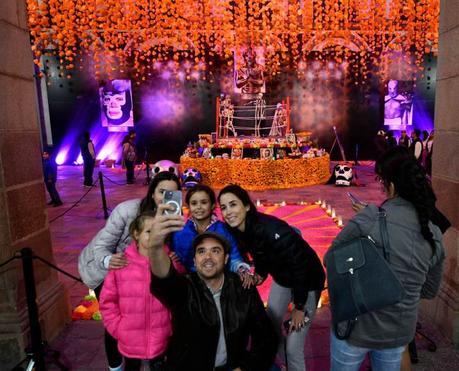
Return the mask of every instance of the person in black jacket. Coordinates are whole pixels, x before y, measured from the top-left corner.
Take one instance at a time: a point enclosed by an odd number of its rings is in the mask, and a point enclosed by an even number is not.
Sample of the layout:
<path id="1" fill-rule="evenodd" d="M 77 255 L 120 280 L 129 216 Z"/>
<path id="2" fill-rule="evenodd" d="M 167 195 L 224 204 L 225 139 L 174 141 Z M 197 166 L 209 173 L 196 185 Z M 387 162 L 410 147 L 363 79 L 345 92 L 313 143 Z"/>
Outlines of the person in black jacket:
<path id="1" fill-rule="evenodd" d="M 211 232 L 205 232 L 197 236 L 193 241 L 194 257 L 197 272 L 185 275 L 177 274 L 168 255 L 164 251 L 163 247 L 166 236 L 183 228 L 184 223 L 182 217 L 177 215 L 164 215 L 163 211 L 170 206 L 161 203 L 158 210 L 154 225 L 150 233 L 150 261 L 152 273 L 151 292 L 165 305 L 171 310 L 173 333 L 169 343 L 166 359 L 166 370 L 190 370 L 211 371 L 215 370 L 236 371 L 267 371 L 272 366 L 276 351 L 277 339 L 260 297 L 255 287 L 244 288 L 238 275 L 224 270 L 228 260 L 229 244 L 222 236 Z"/>
<path id="2" fill-rule="evenodd" d="M 50 196 L 51 200 L 48 204 L 57 207 L 63 204 L 61 200 L 58 192 L 56 188 L 57 174 L 57 166 L 54 160 L 50 158 L 51 153 L 51 149 L 47 149 L 42 152 L 42 157 L 44 180 L 45 184 L 48 192 Z"/>
<path id="3" fill-rule="evenodd" d="M 223 218 L 235 236 L 238 240 L 241 252 L 247 252 L 252 256 L 255 266 L 255 284 L 259 284 L 270 274 L 273 280 L 268 303 L 268 314 L 272 320 L 278 335 L 281 335 L 281 326 L 288 308 L 289 303 L 293 301 L 294 307 L 292 311 L 290 322 L 286 322 L 287 331 L 286 362 L 289 371 L 305 370 L 304 353 L 304 343 L 307 332 L 315 313 L 320 294 L 324 287 L 325 275 L 321 262 L 315 252 L 294 228 L 278 218 L 258 212 L 246 191 L 237 185 L 229 185 L 222 189 L 218 197 Z M 284 348 L 281 342 L 278 349 L 279 358 L 284 359 Z"/>

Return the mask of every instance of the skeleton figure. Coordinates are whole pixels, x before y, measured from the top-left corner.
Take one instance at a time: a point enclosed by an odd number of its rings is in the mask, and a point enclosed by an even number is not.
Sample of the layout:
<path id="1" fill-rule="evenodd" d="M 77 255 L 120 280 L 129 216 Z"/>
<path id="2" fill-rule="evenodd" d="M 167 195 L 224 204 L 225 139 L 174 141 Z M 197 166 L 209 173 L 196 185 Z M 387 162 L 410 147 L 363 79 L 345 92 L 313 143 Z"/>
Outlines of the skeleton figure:
<path id="1" fill-rule="evenodd" d="M 342 186 L 350 186 L 353 178 L 353 170 L 351 166 L 347 164 L 341 165 L 343 164 L 337 164 L 335 167 L 334 171 L 335 177 L 335 185 Z"/>
<path id="2" fill-rule="evenodd" d="M 234 110 L 234 106 L 231 102 L 231 98 L 229 96 L 225 96 L 227 97 L 222 101 L 220 114 L 221 120 L 224 124 L 224 135 L 227 137 L 228 130 L 232 132 L 234 137 L 237 137 L 237 133 L 235 129 L 233 124 Z"/>
<path id="3" fill-rule="evenodd" d="M 260 128 L 262 120 L 265 118 L 265 110 L 266 102 L 263 98 L 263 93 L 259 93 L 255 102 L 255 137 L 260 137 Z"/>
<path id="4" fill-rule="evenodd" d="M 282 129 L 286 124 L 286 110 L 282 104 L 278 103 L 275 111 L 273 120 L 270 132 L 269 131 L 269 136 L 282 136 Z"/>

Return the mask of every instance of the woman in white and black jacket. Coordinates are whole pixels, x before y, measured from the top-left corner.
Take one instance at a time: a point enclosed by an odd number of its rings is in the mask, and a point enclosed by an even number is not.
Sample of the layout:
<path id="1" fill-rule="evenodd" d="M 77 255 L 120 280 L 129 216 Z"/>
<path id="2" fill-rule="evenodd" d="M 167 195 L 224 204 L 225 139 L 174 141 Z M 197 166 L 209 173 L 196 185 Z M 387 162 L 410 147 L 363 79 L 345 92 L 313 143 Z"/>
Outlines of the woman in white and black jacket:
<path id="1" fill-rule="evenodd" d="M 249 253 L 254 260 L 255 268 L 254 283 L 259 284 L 270 274 L 273 278 L 268 304 L 268 314 L 271 318 L 277 332 L 281 334 L 281 325 L 284 319 L 289 303 L 293 301 L 294 306 L 288 330 L 286 357 L 289 371 L 305 370 L 304 353 L 304 346 L 305 338 L 312 319 L 315 313 L 320 294 L 324 287 L 325 274 L 320 260 L 315 252 L 294 228 L 278 218 L 258 212 L 249 195 L 244 189 L 236 185 L 229 185 L 222 189 L 218 197 L 223 218 L 238 240 L 241 252 Z M 279 347 L 278 355 L 283 359 L 284 353 L 282 341 Z"/>

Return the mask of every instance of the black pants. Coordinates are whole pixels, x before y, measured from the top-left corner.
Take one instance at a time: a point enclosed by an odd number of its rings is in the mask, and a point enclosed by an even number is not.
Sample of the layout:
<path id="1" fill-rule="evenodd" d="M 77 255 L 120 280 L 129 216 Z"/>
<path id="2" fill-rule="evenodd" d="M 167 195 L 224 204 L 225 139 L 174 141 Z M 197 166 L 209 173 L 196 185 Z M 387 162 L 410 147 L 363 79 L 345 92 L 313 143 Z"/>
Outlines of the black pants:
<path id="1" fill-rule="evenodd" d="M 84 163 L 83 167 L 84 173 L 84 185 L 87 186 L 92 186 L 93 182 L 93 175 L 95 163 L 95 160 L 91 158 L 92 159 L 83 159 Z"/>
<path id="2" fill-rule="evenodd" d="M 142 364 L 142 360 L 133 358 L 129 358 L 125 357 L 124 360 L 125 360 L 125 364 L 124 371 L 139 371 L 141 368 Z M 150 360 L 149 361 L 149 370 L 152 371 L 164 371 L 165 369 L 164 356 L 159 356 L 154 359 Z"/>
<path id="3" fill-rule="evenodd" d="M 119 353 L 117 345 L 117 340 L 110 335 L 107 330 L 105 330 L 104 339 L 105 350 L 108 363 L 111 368 L 119 367 L 122 363 L 123 358 L 121 354 Z M 102 287 L 103 283 L 97 287 L 94 291 L 98 300 L 99 300 Z"/>
<path id="4" fill-rule="evenodd" d="M 61 204 L 62 202 L 58 193 L 55 186 L 55 182 L 45 182 L 46 187 L 49 194 L 51 198 L 52 203 L 55 204 Z"/>
<path id="5" fill-rule="evenodd" d="M 126 179 L 127 183 L 133 183 L 134 181 L 134 161 L 131 161 L 125 160 L 126 174 Z"/>

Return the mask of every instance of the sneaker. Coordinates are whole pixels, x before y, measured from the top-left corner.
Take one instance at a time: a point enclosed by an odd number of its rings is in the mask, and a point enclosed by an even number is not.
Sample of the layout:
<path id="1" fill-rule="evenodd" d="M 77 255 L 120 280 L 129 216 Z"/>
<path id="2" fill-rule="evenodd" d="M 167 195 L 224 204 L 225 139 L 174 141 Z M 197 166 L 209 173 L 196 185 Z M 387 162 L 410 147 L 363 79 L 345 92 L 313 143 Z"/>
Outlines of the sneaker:
<path id="1" fill-rule="evenodd" d="M 63 205 L 63 202 L 61 201 L 55 203 L 54 202 L 53 207 L 58 207 Z"/>

